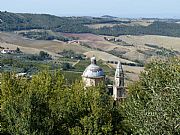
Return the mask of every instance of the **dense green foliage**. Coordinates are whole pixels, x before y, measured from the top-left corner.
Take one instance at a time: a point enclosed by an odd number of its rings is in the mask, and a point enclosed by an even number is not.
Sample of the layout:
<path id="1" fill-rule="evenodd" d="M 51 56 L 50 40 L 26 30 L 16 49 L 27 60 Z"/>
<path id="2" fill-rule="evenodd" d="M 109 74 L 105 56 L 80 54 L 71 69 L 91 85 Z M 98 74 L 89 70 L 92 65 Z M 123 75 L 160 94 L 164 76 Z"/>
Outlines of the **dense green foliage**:
<path id="1" fill-rule="evenodd" d="M 167 60 L 158 60 L 151 63 L 146 66 L 145 72 L 140 75 L 140 81 L 136 83 L 129 87 L 129 95 L 124 105 L 124 111 L 126 119 L 126 122 L 130 125 L 132 130 L 134 134 L 143 134 L 143 135 L 147 134 L 160 135 L 164 134 L 169 135 L 178 135 L 180 132 L 180 124 L 179 126 L 180 120 L 179 118 L 180 114 L 180 103 L 179 99 L 180 95 L 180 58 L 174 58 Z"/>
<path id="2" fill-rule="evenodd" d="M 123 22 L 123 21 L 114 20 L 114 18 L 105 18 L 83 17 L 59 17 L 51 15 L 43 14 L 17 14 L 6 12 L 0 12 L 0 30 L 3 31 L 25 30 L 34 29 L 43 29 L 55 31 L 59 32 L 74 33 L 91 33 L 105 35 L 119 36 L 120 35 L 145 35 L 143 34 L 158 35 L 169 36 L 180 37 L 180 24 L 178 24 L 173 21 L 160 21 L 156 20 L 155 22 L 148 26 L 134 26 L 118 25 L 111 27 L 105 27 L 97 29 L 92 29 L 85 25 L 89 24 L 112 23 L 110 24 L 130 23 L 130 21 Z"/>
<path id="3" fill-rule="evenodd" d="M 62 69 L 64 70 L 68 70 L 73 69 L 72 65 L 70 63 L 64 62 L 66 63 L 62 63 Z"/>
<path id="4" fill-rule="evenodd" d="M 51 59 L 51 57 L 47 52 L 41 51 L 39 53 L 39 57 L 43 59 L 41 60 L 47 59 Z"/>
<path id="5" fill-rule="evenodd" d="M 127 99 L 123 102 L 115 104 L 112 98 L 106 92 L 105 86 L 101 85 L 84 89 L 82 82 L 77 82 L 69 86 L 63 75 L 59 71 L 51 72 L 44 71 L 33 76 L 31 80 L 24 78 L 18 78 L 12 73 L 3 73 L 1 78 L 0 93 L 0 103 L 1 107 L 0 120 L 0 134 L 19 134 L 46 135 L 50 134 L 54 135 L 58 134 L 67 135 L 71 134 L 78 135 L 95 135 L 99 134 L 106 135 L 106 134 L 110 135 L 119 134 L 117 135 L 133 134 L 135 135 L 140 134 L 144 135 L 148 134 L 159 135 L 163 134 L 172 135 L 178 135 L 180 132 L 179 128 L 180 104 L 179 100 L 180 94 L 180 58 L 174 58 L 166 60 L 157 60 L 150 63 L 146 66 L 145 72 L 141 73 L 139 81 L 129 86 L 128 95 Z"/>
<path id="6" fill-rule="evenodd" d="M 164 48 L 165 47 L 160 47 L 156 45 L 152 44 L 146 44 L 144 45 L 152 48 L 154 48 L 154 50 L 152 51 L 146 52 L 142 52 L 140 53 L 145 53 L 147 55 L 154 56 L 152 55 L 156 56 L 157 55 L 161 57 L 161 56 L 164 57 L 162 56 L 168 57 L 172 57 L 180 55 L 180 52 L 170 49 Z"/>
<path id="7" fill-rule="evenodd" d="M 81 75 L 83 74 L 81 73 L 74 72 L 72 71 L 73 72 L 67 71 L 62 71 L 62 73 L 64 77 L 67 84 L 71 84 L 77 81 L 80 81 L 82 79 Z"/>
<path id="8" fill-rule="evenodd" d="M 85 58 L 85 55 L 77 53 L 72 50 L 62 50 L 64 51 L 57 53 L 59 54 L 66 58 L 76 59 L 81 60 Z"/>
<path id="9" fill-rule="evenodd" d="M 31 75 L 45 69 L 50 70 L 59 69 L 60 67 L 60 65 L 50 62 L 51 57 L 46 52 L 42 52 L 38 55 L 24 54 L 21 53 L 17 54 L 0 54 L 0 72 L 14 71 L 15 72 L 25 72 Z M 45 60 L 47 61 L 44 61 Z"/>
<path id="10" fill-rule="evenodd" d="M 0 116 L 1 124 L 1 128 L 0 132 L 5 134 L 34 134 L 41 135 L 50 134 L 54 135 L 59 134 L 65 135 L 71 134 L 78 135 L 115 134 L 115 133 L 122 134 L 122 127 L 120 126 L 121 122 L 121 116 L 117 110 L 119 108 L 113 107 L 113 99 L 107 95 L 105 90 L 103 86 L 89 88 L 85 90 L 83 84 L 78 82 L 69 87 L 65 83 L 64 78 L 59 72 L 51 73 L 43 72 L 33 76 L 32 80 L 28 80 L 24 78 L 17 78 L 12 74 L 7 73 L 3 74 L 1 88 L 1 101 L 0 99 L 1 107 L 1 112 Z"/>
<path id="11" fill-rule="evenodd" d="M 90 32 L 91 30 L 86 26 L 83 25 L 85 24 L 100 23 L 115 22 L 117 22 L 111 19 L 96 18 L 82 17 L 59 17 L 51 15 L 45 14 L 21 14 L 6 12 L 0 12 L 0 20 L 1 18 L 0 26 L 0 30 L 5 31 L 21 30 L 36 29 L 50 29 L 55 31 L 66 32 L 76 32 L 74 33 Z"/>
<path id="12" fill-rule="evenodd" d="M 90 63 L 90 60 L 85 59 L 84 58 L 82 54 L 72 53 L 74 55 L 68 54 L 72 51 L 67 51 L 67 53 L 64 53 L 64 55 L 78 56 L 73 59 L 71 58 L 67 58 L 63 57 L 58 59 L 59 60 L 51 60 L 51 56 L 46 52 L 42 51 L 38 54 L 25 54 L 21 53 L 17 54 L 0 54 L 0 72 L 9 72 L 13 71 L 17 73 L 27 73 L 28 75 L 32 75 L 43 70 L 47 70 L 52 71 L 59 69 L 61 69 L 67 80 L 67 82 L 73 82 L 77 79 L 81 78 L 81 74 Z M 102 61 L 98 61 L 98 63 L 104 70 L 106 74 L 106 75 L 113 76 L 115 71 L 109 67 L 103 62 Z M 77 58 L 79 59 L 83 59 L 85 60 L 77 60 Z M 74 63 L 75 65 L 75 66 L 73 65 Z"/>
<path id="13" fill-rule="evenodd" d="M 42 31 L 32 31 L 20 32 L 19 34 L 23 36 L 31 39 L 40 40 L 58 40 L 63 41 L 65 42 L 70 41 L 74 39 L 78 39 L 73 37 L 69 38 L 71 37 L 66 37 L 58 33 L 57 33 L 50 31 L 40 30 Z"/>
<path id="14" fill-rule="evenodd" d="M 97 30 L 96 29 L 94 33 L 102 35 L 110 35 L 114 36 L 125 35 L 158 35 L 169 36 L 180 37 L 180 24 L 175 23 L 159 22 L 157 21 L 148 26 L 117 26 L 119 25 L 109 28 L 111 27 L 104 27 Z"/>

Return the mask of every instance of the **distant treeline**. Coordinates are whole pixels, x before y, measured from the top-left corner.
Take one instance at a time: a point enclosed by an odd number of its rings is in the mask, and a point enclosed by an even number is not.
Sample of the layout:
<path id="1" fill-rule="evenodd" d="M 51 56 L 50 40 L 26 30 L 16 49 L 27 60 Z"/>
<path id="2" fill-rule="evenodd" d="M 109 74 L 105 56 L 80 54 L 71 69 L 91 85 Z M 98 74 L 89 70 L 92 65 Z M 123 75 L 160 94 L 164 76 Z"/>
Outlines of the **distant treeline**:
<path id="1" fill-rule="evenodd" d="M 147 35 L 145 34 L 152 35 L 158 35 L 167 36 L 180 37 L 180 24 L 174 23 L 172 23 L 162 22 L 157 21 L 148 26 L 116 26 L 109 28 L 111 27 L 104 27 L 96 30 L 95 32 L 96 34 L 107 35 L 117 36 L 122 35 Z"/>
<path id="2" fill-rule="evenodd" d="M 51 15 L 45 14 L 26 14 L 16 13 L 4 12 L 0 12 L 0 30 L 3 31 L 23 30 L 34 29 L 50 29 L 55 31 L 66 32 L 73 32 L 77 33 L 86 32 L 91 32 L 91 29 L 86 26 L 84 26 L 84 24 L 88 24 L 105 23 L 120 23 L 120 21 L 117 21 L 112 19 L 104 18 L 84 17 L 59 17 Z"/>
<path id="3" fill-rule="evenodd" d="M 77 40 L 79 38 L 71 37 L 66 37 L 58 33 L 57 34 L 54 32 L 50 31 L 50 32 L 45 30 L 43 31 L 32 31 L 20 32 L 19 34 L 23 36 L 31 39 L 42 40 L 58 40 L 66 42 L 69 41 L 73 40 Z"/>
<path id="4" fill-rule="evenodd" d="M 116 20 L 113 18 L 104 18 L 98 17 L 100 18 L 90 17 L 59 17 L 51 15 L 45 14 L 26 14 L 18 13 L 0 12 L 0 31 L 11 31 L 20 30 L 39 29 L 43 29 L 50 30 L 58 32 L 73 33 L 91 33 L 95 34 L 115 36 L 124 35 L 142 35 L 146 34 L 157 35 L 169 36 L 180 37 L 180 24 L 176 23 L 173 21 L 164 21 L 158 20 L 148 26 L 133 26 L 117 25 L 113 27 L 104 27 L 97 29 L 92 29 L 85 25 L 89 24 L 110 23 L 112 24 L 129 23 L 132 21 L 122 21 Z"/>

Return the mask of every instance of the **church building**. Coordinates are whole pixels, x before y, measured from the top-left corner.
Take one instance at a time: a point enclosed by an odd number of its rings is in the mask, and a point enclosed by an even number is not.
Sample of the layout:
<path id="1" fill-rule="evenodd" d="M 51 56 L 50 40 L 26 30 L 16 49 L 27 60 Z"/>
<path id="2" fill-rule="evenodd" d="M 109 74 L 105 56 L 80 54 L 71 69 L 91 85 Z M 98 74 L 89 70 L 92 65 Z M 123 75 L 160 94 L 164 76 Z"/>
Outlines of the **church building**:
<path id="1" fill-rule="evenodd" d="M 85 87 L 96 86 L 100 83 L 104 83 L 105 81 L 105 74 L 102 68 L 101 68 L 97 65 L 96 58 L 94 57 L 91 58 L 91 63 L 85 70 L 82 75 L 83 82 L 85 86 Z M 120 100 L 126 96 L 124 85 L 124 74 L 122 66 L 120 62 L 118 62 L 117 67 L 115 73 L 114 79 L 114 83 L 111 89 L 110 87 L 106 88 L 111 92 L 114 99 L 115 100 Z"/>
<path id="2" fill-rule="evenodd" d="M 87 67 L 83 73 L 82 77 L 85 87 L 96 86 L 100 83 L 104 83 L 105 79 L 105 75 L 103 70 L 101 70 L 103 69 L 99 67 L 96 62 L 96 59 L 97 58 L 93 57 L 91 59 L 91 64 Z"/>

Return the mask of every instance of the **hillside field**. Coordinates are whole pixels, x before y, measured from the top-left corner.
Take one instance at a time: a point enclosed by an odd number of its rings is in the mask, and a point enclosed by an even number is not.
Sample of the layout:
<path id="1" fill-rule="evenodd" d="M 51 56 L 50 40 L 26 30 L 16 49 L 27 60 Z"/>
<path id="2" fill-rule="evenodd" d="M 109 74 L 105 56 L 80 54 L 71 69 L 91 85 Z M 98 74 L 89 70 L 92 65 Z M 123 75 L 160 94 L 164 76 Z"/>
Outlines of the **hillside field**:
<path id="1" fill-rule="evenodd" d="M 37 54 L 41 51 L 47 52 L 57 60 L 62 57 L 59 53 L 65 50 L 73 50 L 74 52 L 86 55 L 87 58 L 94 56 L 99 60 L 101 60 L 113 69 L 117 66 L 116 65 L 108 62 L 111 61 L 115 62 L 120 61 L 124 64 L 124 69 L 126 77 L 126 80 L 133 81 L 138 80 L 138 76 L 141 71 L 143 71 L 143 67 L 139 66 L 132 66 L 138 64 L 145 63 L 152 59 L 158 57 L 158 55 L 163 56 L 166 54 L 156 54 L 156 52 L 160 52 L 166 49 L 168 49 L 164 51 L 170 53 L 171 50 L 176 51 L 177 55 L 179 55 L 180 49 L 180 38 L 174 37 L 163 36 L 153 35 L 147 35 L 139 36 L 125 35 L 117 37 L 100 35 L 88 34 L 89 33 L 84 34 L 62 33 L 58 33 L 67 37 L 73 37 L 77 38 L 76 42 L 65 42 L 57 40 L 40 40 L 30 39 L 17 34 L 17 31 L 13 33 L 7 32 L 0 32 L 0 46 L 6 48 L 13 49 L 20 48 L 20 50 L 27 54 Z M 70 64 L 76 63 L 76 61 L 69 60 Z M 107 40 L 108 39 L 116 39 L 115 41 Z M 81 72 L 86 68 L 84 66 Z M 113 78 L 113 73 L 111 73 L 111 74 Z M 62 60 L 59 61 L 63 62 Z"/>

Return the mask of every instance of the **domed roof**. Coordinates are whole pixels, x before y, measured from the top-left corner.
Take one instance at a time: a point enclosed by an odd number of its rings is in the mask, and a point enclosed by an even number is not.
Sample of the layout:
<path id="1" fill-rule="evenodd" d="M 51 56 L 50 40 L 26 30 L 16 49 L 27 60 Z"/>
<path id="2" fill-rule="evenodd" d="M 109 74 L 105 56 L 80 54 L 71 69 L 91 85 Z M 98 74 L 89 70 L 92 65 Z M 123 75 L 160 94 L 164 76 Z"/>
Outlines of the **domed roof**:
<path id="1" fill-rule="evenodd" d="M 96 64 L 96 59 L 97 58 L 93 57 L 91 59 L 91 64 L 87 67 L 83 73 L 82 77 L 83 75 L 83 77 L 92 78 L 101 78 L 105 76 L 104 71 L 101 69 L 103 68 L 101 68 L 97 65 Z"/>

